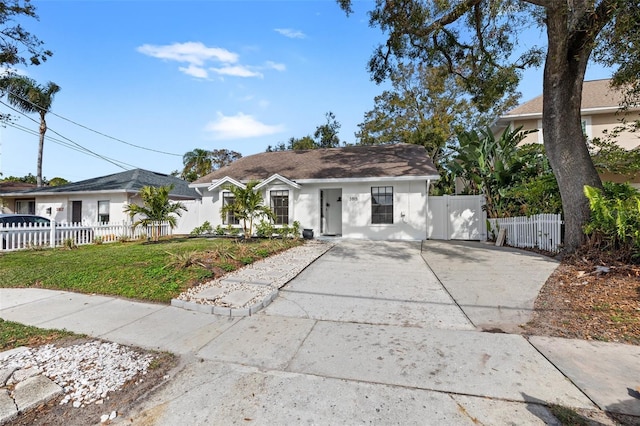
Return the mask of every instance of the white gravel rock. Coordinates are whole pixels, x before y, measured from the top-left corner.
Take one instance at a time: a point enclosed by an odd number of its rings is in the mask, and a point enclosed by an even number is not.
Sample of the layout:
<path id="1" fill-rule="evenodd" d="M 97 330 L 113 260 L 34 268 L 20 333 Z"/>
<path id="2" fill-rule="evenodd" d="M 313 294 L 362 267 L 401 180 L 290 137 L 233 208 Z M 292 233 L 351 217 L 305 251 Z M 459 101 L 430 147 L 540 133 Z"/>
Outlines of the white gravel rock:
<path id="1" fill-rule="evenodd" d="M 110 342 L 91 341 L 87 343 L 64 347 L 57 347 L 53 345 L 47 345 L 27 350 L 10 356 L 0 362 L 0 369 L 14 367 L 19 369 L 12 375 L 15 381 L 18 372 L 24 369 L 40 372 L 63 388 L 65 395 L 60 403 L 65 404 L 71 403 L 75 407 L 81 407 L 104 399 L 108 393 L 120 389 L 124 384 L 138 375 L 145 373 L 154 356 L 141 354 L 123 346 Z"/>
<path id="2" fill-rule="evenodd" d="M 177 299 L 201 304 L 234 308 L 248 308 L 262 301 L 276 289 L 280 288 L 299 274 L 302 270 L 332 247 L 332 243 L 314 240 L 261 260 L 255 262 L 241 269 L 226 274 L 220 278 L 204 283 L 189 289 L 178 296 Z M 233 306 L 222 301 L 227 295 L 238 290 L 254 293 L 254 297 L 241 306 Z M 216 299 L 209 299 L 199 298 L 197 294 L 210 287 L 216 287 L 223 290 Z M 268 282 L 268 285 L 251 284 L 251 282 Z"/>

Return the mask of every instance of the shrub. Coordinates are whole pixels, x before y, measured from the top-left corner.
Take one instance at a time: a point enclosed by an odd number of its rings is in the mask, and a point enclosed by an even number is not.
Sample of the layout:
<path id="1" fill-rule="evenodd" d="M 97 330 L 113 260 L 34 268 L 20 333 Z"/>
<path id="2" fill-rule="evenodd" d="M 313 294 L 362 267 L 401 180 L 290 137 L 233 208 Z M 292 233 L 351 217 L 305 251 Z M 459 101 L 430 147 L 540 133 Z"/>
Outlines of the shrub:
<path id="1" fill-rule="evenodd" d="M 77 246 L 74 239 L 72 238 L 65 238 L 63 242 L 63 247 L 66 249 L 71 250 L 77 248 Z"/>
<path id="2" fill-rule="evenodd" d="M 225 230 L 221 225 L 217 225 L 213 232 L 214 232 L 214 234 L 218 236 L 222 236 L 225 234 Z"/>
<path id="3" fill-rule="evenodd" d="M 213 229 L 209 221 L 205 221 L 202 225 L 195 228 L 190 232 L 190 235 L 196 236 L 204 234 L 209 234 L 213 232 Z"/>
<path id="4" fill-rule="evenodd" d="M 273 235 L 275 231 L 274 227 L 270 221 L 261 220 L 256 227 L 256 234 L 258 237 L 265 238 L 271 238 Z"/>
<path id="5" fill-rule="evenodd" d="M 584 192 L 589 201 L 591 214 L 589 222 L 584 226 L 584 231 L 587 236 L 590 246 L 607 251 L 615 252 L 623 261 L 640 258 L 640 193 L 627 184 L 604 183 L 604 191 L 588 186 L 584 186 Z"/>
<path id="6" fill-rule="evenodd" d="M 105 239 L 101 236 L 95 236 L 94 239 L 94 244 L 99 245 L 103 244 L 104 240 Z"/>

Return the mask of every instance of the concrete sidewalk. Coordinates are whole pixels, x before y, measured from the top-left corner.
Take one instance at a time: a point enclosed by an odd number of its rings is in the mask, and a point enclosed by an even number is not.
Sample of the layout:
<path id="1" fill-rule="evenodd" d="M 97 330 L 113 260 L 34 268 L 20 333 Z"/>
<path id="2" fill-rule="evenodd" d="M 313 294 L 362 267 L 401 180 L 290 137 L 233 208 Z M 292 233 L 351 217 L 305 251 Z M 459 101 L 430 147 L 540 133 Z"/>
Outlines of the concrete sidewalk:
<path id="1" fill-rule="evenodd" d="M 640 347 L 547 338 L 526 338 L 516 334 L 483 333 L 475 326 L 508 329 L 524 321 L 531 305 L 531 286 L 541 286 L 554 263 L 520 251 L 494 250 L 483 244 L 426 243 L 421 254 L 420 243 L 355 241 L 341 241 L 284 287 L 274 302 L 255 316 L 239 318 L 220 317 L 163 305 L 141 303 L 112 298 L 34 289 L 0 289 L 0 318 L 46 328 L 64 328 L 121 343 L 174 352 L 202 362 L 189 362 L 167 385 L 131 413 L 133 423 L 150 418 L 163 425 L 182 424 L 241 423 L 272 424 L 294 423 L 339 424 L 359 422 L 417 424 L 554 424 L 554 419 L 543 404 L 558 404 L 578 409 L 602 409 L 640 416 L 640 402 L 632 395 L 640 375 Z M 516 261 L 519 274 L 499 273 Z M 471 275 L 473 291 L 467 291 L 461 277 Z M 490 282 L 489 296 L 480 293 L 482 280 Z M 520 285 L 527 288 L 518 299 Z"/>

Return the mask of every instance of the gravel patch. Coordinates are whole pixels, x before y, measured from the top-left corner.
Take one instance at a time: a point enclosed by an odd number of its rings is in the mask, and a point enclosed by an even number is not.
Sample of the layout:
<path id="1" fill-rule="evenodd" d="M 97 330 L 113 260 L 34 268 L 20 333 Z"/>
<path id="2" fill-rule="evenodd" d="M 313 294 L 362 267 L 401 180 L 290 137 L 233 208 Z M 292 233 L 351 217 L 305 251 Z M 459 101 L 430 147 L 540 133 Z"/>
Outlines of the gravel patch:
<path id="1" fill-rule="evenodd" d="M 0 369 L 16 370 L 5 383 L 0 383 L 2 387 L 12 388 L 18 383 L 35 374 L 41 374 L 49 378 L 63 389 L 64 395 L 60 405 L 70 404 L 77 408 L 92 404 L 102 404 L 110 392 L 119 390 L 128 382 L 138 376 L 136 383 L 141 381 L 154 357 L 147 354 L 141 354 L 127 347 L 111 342 L 93 341 L 65 347 L 60 347 L 50 344 L 35 348 L 29 348 L 0 360 Z"/>
<path id="2" fill-rule="evenodd" d="M 313 240 L 301 246 L 295 247 L 273 256 L 258 261 L 238 270 L 234 271 L 214 280 L 196 286 L 179 295 L 176 299 L 207 305 L 232 308 L 248 308 L 264 300 L 276 290 L 280 288 L 294 278 L 311 263 L 331 248 L 335 244 L 328 242 Z M 237 291 L 251 292 L 253 296 L 249 301 L 239 306 L 234 305 L 224 301 L 228 295 Z M 199 296 L 202 291 L 214 287 L 221 290 L 214 298 L 207 298 Z"/>

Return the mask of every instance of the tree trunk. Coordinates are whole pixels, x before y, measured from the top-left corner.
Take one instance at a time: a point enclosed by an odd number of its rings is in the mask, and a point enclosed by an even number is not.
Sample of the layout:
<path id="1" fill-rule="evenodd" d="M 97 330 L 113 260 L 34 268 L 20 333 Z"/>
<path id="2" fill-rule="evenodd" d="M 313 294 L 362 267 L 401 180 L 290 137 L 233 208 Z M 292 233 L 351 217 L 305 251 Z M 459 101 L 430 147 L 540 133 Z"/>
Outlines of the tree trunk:
<path id="1" fill-rule="evenodd" d="M 564 242 L 565 251 L 572 252 L 585 242 L 583 227 L 588 220 L 590 214 L 588 201 L 583 192 L 584 185 L 602 187 L 601 181 L 589 155 L 585 136 L 583 132 L 580 114 L 583 82 L 587 64 L 591 51 L 591 44 L 578 41 L 579 35 L 570 31 L 570 23 L 566 3 L 558 2 L 559 6 L 547 8 L 547 17 L 548 49 L 544 72 L 543 125 L 543 140 L 548 157 L 560 189 L 564 214 L 565 226 Z"/>
<path id="2" fill-rule="evenodd" d="M 37 166 L 36 181 L 37 187 L 43 187 L 42 170 L 43 151 L 44 145 L 44 139 L 47 128 L 44 111 L 41 111 L 40 114 L 39 141 L 38 155 L 37 160 Z"/>

